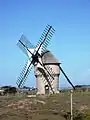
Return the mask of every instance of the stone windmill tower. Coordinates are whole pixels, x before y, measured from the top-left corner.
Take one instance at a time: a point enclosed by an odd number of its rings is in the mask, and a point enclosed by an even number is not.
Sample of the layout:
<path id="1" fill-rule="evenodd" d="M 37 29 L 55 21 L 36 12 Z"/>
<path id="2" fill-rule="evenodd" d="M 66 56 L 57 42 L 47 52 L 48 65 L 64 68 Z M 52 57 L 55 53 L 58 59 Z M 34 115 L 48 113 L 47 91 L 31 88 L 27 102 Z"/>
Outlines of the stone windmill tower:
<path id="1" fill-rule="evenodd" d="M 59 62 L 58 61 L 50 51 L 46 51 L 48 45 L 50 40 L 51 39 L 53 34 L 55 30 L 51 27 L 53 26 L 47 25 L 38 42 L 35 47 L 32 43 L 31 45 L 30 41 L 23 35 L 21 36 L 17 43 L 17 45 L 25 54 L 28 58 L 27 63 L 26 61 L 25 65 L 20 73 L 20 74 L 17 80 L 16 85 L 17 83 L 18 88 L 22 88 L 25 82 L 26 81 L 29 74 L 33 67 L 34 65 L 34 70 L 36 78 L 36 85 L 38 89 L 38 90 L 37 94 L 54 93 L 58 93 L 59 91 L 58 92 L 59 84 L 59 79 L 60 71 L 62 72 L 67 80 L 71 85 L 74 88 L 73 84 L 71 82 L 68 78 L 67 75 L 66 75 L 61 67 Z"/>
<path id="2" fill-rule="evenodd" d="M 60 67 L 60 64 L 53 54 L 49 51 L 47 51 L 43 53 L 42 56 L 42 61 L 45 67 L 50 71 L 52 77 L 53 75 L 54 79 L 54 80 L 51 78 L 52 79 L 48 78 L 47 72 L 45 76 L 45 74 L 44 71 L 45 73 L 45 71 L 38 69 L 37 65 L 36 64 L 34 71 L 35 69 L 34 73 L 35 71 L 36 80 L 36 84 L 37 90 L 38 88 L 37 94 L 51 94 L 52 92 L 52 91 L 49 86 L 47 80 L 49 80 L 54 92 L 55 93 L 59 93 L 58 88 L 59 90 L 59 81 L 60 69 L 59 65 Z"/>

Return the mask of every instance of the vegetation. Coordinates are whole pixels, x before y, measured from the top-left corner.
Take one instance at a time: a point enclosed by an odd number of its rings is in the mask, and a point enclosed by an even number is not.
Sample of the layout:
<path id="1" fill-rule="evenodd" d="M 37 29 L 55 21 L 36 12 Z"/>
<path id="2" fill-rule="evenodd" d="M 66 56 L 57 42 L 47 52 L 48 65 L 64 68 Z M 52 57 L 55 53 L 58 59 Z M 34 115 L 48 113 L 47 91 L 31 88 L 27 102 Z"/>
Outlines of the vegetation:
<path id="1" fill-rule="evenodd" d="M 14 96 L 8 95 L 10 96 L 0 96 L 0 120 L 56 120 L 70 120 L 70 92 L 65 92 L 60 94 L 47 96 L 41 95 L 42 96 L 37 96 L 33 98 L 32 97 L 28 98 L 27 95 L 23 94 L 17 94 Z M 89 92 L 74 92 L 73 95 L 73 120 L 90 120 L 90 99 Z"/>

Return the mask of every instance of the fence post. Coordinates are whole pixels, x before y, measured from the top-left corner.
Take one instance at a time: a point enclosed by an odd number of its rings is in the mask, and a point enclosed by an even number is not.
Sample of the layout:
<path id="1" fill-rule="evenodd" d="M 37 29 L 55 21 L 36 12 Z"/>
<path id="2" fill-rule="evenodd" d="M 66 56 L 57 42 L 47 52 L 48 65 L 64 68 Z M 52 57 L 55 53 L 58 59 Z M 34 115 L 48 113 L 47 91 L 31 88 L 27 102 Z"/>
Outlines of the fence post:
<path id="1" fill-rule="evenodd" d="M 70 95 L 71 101 L 71 120 L 73 120 L 73 115 L 72 108 L 73 110 L 72 98 L 73 90 L 71 90 L 71 97 Z"/>

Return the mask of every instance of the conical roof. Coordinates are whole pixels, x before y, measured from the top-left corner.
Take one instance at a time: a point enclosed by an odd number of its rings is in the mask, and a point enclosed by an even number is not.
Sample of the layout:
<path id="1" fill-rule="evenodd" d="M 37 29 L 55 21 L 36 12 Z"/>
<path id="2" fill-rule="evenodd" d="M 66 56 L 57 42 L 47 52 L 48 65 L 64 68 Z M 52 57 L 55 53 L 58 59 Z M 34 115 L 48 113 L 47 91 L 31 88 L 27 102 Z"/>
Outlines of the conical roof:
<path id="1" fill-rule="evenodd" d="M 44 64 L 61 64 L 59 62 L 53 54 L 49 51 L 45 51 L 42 55 L 42 60 Z"/>

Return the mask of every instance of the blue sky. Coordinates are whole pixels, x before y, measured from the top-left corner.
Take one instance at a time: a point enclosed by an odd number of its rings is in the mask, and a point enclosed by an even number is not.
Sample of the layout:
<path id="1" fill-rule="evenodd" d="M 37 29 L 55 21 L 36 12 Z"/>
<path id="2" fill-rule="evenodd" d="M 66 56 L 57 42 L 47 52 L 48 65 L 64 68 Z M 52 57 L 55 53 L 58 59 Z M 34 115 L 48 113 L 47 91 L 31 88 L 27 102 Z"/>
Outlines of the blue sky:
<path id="1" fill-rule="evenodd" d="M 67 74 L 68 76 L 74 84 L 90 84 L 90 0 L 0 0 L 0 85 L 16 85 L 16 82 L 20 72 L 25 63 L 27 59 L 27 58 L 23 53 L 16 45 L 16 44 L 22 33 L 35 45 L 39 39 L 47 23 L 53 26 L 56 31 L 51 41 L 51 43 L 48 47 L 57 58 L 62 64 L 61 65 L 64 70 Z M 28 79 L 26 83 L 26 85 L 31 86 L 35 86 L 35 79 L 33 75 L 34 74 L 30 74 Z M 61 73 L 60 78 L 60 86 L 64 87 L 69 85 Z"/>

